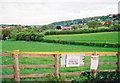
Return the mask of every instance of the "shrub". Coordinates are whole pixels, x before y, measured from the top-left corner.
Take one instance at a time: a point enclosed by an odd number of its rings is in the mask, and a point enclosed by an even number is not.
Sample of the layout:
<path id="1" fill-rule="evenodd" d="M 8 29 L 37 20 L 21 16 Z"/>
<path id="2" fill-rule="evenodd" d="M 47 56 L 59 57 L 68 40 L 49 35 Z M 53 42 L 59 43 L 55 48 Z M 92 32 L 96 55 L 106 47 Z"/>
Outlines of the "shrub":
<path id="1" fill-rule="evenodd" d="M 3 39 L 6 40 L 5 36 L 6 37 L 11 38 L 11 31 L 8 29 L 2 29 L 2 31 Z"/>
<path id="2" fill-rule="evenodd" d="M 85 30 L 69 30 L 57 31 L 53 30 L 55 31 L 47 31 L 43 34 L 48 35 L 55 35 L 68 34 L 77 34 L 90 33 L 103 32 L 117 31 L 119 31 L 120 29 L 120 27 L 118 25 L 114 25 L 112 28 L 108 28 L 94 29 L 90 29 L 92 28 Z"/>
<path id="3" fill-rule="evenodd" d="M 27 33 L 21 32 L 19 33 L 18 33 L 15 39 L 16 40 L 21 40 L 34 41 L 39 41 L 43 40 L 44 35 L 40 33 Z"/>
<path id="4" fill-rule="evenodd" d="M 106 47 L 116 47 L 114 48 L 119 47 L 120 47 L 120 44 L 114 44 L 100 43 L 92 43 L 86 42 L 82 42 L 68 41 L 57 40 L 49 39 L 43 39 L 43 42 L 55 43 L 66 44 L 79 45 L 92 46 Z"/>
<path id="5" fill-rule="evenodd" d="M 115 25 L 111 26 L 111 29 L 115 31 L 120 31 L 120 25 L 118 24 L 113 24 Z"/>

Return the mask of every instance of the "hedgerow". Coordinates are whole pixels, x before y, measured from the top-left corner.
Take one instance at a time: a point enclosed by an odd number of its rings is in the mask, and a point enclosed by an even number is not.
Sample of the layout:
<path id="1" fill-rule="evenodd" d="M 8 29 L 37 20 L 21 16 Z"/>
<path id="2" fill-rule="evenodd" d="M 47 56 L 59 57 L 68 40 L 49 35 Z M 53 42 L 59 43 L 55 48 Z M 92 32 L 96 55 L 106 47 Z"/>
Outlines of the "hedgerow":
<path id="1" fill-rule="evenodd" d="M 34 41 L 39 41 L 43 40 L 44 35 L 40 33 L 28 33 L 20 32 L 19 34 L 18 32 L 15 38 L 15 40 L 21 40 Z"/>
<path id="2" fill-rule="evenodd" d="M 96 43 L 84 42 L 80 42 L 76 41 L 78 42 L 72 41 L 66 41 L 60 40 L 46 39 L 41 40 L 44 42 L 55 43 L 65 44 L 78 45 L 90 46 L 94 46 L 105 47 L 116 47 L 114 48 L 119 47 L 120 47 L 120 44 L 116 44 L 102 43 Z"/>
<path id="3" fill-rule="evenodd" d="M 110 27 L 112 28 L 106 28 L 96 29 L 92 29 L 78 30 L 69 30 L 57 31 L 55 30 L 51 31 L 47 31 L 43 34 L 48 35 L 56 35 L 69 34 L 77 34 L 90 33 L 103 32 L 109 32 L 116 31 L 120 31 L 120 28 L 117 28 L 116 30 L 115 26 Z"/>

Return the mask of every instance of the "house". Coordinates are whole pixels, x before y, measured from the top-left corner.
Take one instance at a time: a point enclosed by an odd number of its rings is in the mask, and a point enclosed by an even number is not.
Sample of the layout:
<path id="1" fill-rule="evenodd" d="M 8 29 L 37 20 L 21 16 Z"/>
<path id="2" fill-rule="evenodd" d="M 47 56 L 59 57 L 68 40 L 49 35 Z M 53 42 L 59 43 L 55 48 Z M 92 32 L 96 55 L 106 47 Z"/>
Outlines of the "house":
<path id="1" fill-rule="evenodd" d="M 105 22 L 103 21 L 98 23 L 100 24 L 98 25 L 104 25 Z"/>
<path id="2" fill-rule="evenodd" d="M 71 27 L 63 27 L 63 30 L 71 30 Z"/>

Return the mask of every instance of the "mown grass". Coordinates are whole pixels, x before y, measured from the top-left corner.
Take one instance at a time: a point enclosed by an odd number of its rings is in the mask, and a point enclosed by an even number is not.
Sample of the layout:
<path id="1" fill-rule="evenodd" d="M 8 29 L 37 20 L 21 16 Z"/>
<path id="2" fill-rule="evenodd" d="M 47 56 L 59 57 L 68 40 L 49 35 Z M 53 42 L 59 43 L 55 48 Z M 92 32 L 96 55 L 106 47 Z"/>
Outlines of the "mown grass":
<path id="1" fill-rule="evenodd" d="M 2 44 L 2 53 L 12 53 L 13 50 L 20 50 L 20 52 L 54 52 L 58 51 L 61 52 L 91 52 L 95 51 L 102 52 L 117 52 L 118 50 L 118 48 L 102 47 L 90 46 L 74 45 L 66 45 L 54 43 L 47 43 L 41 42 L 25 41 L 14 41 L 10 40 L 6 41 L 6 40 L 4 41 L 3 39 Z"/>
<path id="2" fill-rule="evenodd" d="M 44 65 L 48 65 L 46 64 L 50 65 L 54 64 L 54 58 L 51 57 L 47 58 L 44 57 L 40 58 L 26 57 L 22 58 L 24 57 L 19 57 L 19 65 L 41 65 L 39 64 Z M 20 74 L 38 74 L 53 73 L 54 75 L 54 68 L 20 68 Z M 60 67 L 59 69 L 59 73 L 72 72 L 86 71 L 90 71 L 90 66 L 82 66 L 78 67 Z M 117 56 L 100 56 L 99 58 L 99 62 L 117 62 Z M 13 65 L 13 58 L 11 57 L 1 57 L 2 59 L 2 65 Z M 47 78 L 47 81 L 51 81 L 49 79 L 52 77 L 44 77 L 42 78 L 21 78 L 22 81 L 25 81 L 29 79 L 32 81 L 46 81 Z M 98 70 L 115 69 L 117 68 L 117 65 L 99 65 Z M 2 69 L 2 75 L 13 75 L 14 73 L 13 69 Z M 90 57 L 85 57 L 85 63 L 90 63 Z M 3 79 L 3 81 L 10 81 L 10 79 Z M 60 63 L 60 57 L 59 59 L 59 65 Z M 12 82 L 14 79 L 11 79 Z"/>
<path id="3" fill-rule="evenodd" d="M 57 40 L 72 41 L 78 41 L 83 42 L 98 43 L 110 43 L 108 44 L 118 43 L 118 32 L 103 32 L 99 33 L 93 33 L 83 34 L 79 34 L 65 35 L 53 35 L 45 36 L 44 39 L 52 39 Z"/>
<path id="4" fill-rule="evenodd" d="M 70 45 L 66 45 L 50 43 L 39 42 L 27 41 L 15 41 L 10 40 L 6 41 L 2 41 L 2 53 L 12 53 L 13 50 L 20 50 L 20 52 L 57 52 L 55 51 L 64 52 L 91 52 L 95 51 L 104 52 L 116 52 L 119 50 L 116 48 L 100 47 L 86 46 Z M 42 64 L 43 65 L 49 65 L 54 64 L 54 58 L 50 57 L 49 58 L 41 57 L 43 58 L 23 57 L 19 57 L 19 65 L 38 65 Z M 54 68 L 20 68 L 20 74 L 37 74 L 50 73 L 54 73 Z M 90 66 L 81 66 L 79 67 L 60 67 L 59 70 L 60 73 L 69 72 L 85 71 L 89 71 L 90 70 Z M 43 77 L 41 78 L 21 78 L 21 81 L 51 81 L 56 79 L 53 77 Z M 99 62 L 117 62 L 117 57 L 115 56 L 100 56 L 99 58 Z M 11 57 L 1 57 L 2 61 L 2 65 L 13 65 L 13 58 Z M 98 68 L 98 70 L 111 69 L 116 69 L 117 67 L 117 65 L 100 65 Z M 14 74 L 14 70 L 12 69 L 2 69 L 2 75 L 12 75 Z M 62 76 L 60 76 L 60 79 L 64 81 L 67 80 L 72 79 L 73 79 L 77 76 L 75 75 L 74 77 L 70 76 L 72 77 L 69 76 L 69 79 L 68 79 L 66 75 L 66 77 Z M 90 57 L 85 57 L 85 63 L 90 63 Z M 1 79 L 4 81 L 14 81 L 14 79 Z M 78 74 L 77 77 L 79 76 Z M 60 58 L 58 59 L 60 60 Z M 58 62 L 60 63 L 60 61 Z"/>

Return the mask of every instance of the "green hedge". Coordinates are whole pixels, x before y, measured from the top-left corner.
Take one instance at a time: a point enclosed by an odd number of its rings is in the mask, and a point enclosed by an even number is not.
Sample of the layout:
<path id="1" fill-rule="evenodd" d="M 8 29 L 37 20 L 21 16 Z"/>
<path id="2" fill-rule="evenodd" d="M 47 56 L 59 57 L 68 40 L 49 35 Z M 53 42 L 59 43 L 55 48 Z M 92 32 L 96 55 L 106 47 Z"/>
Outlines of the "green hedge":
<path id="1" fill-rule="evenodd" d="M 41 41 L 45 42 L 54 43 L 66 44 L 79 45 L 92 46 L 106 47 L 114 47 L 117 48 L 115 47 L 120 47 L 120 44 L 115 44 L 101 43 L 94 43 L 82 42 L 68 41 L 57 40 L 49 39 L 44 39 Z"/>
<path id="2" fill-rule="evenodd" d="M 69 34 L 77 34 L 90 33 L 103 32 L 109 32 L 116 31 L 120 31 L 120 28 L 116 29 L 112 27 L 113 28 L 105 28 L 97 29 L 93 29 L 79 30 L 69 30 L 57 31 L 53 30 L 55 31 L 47 31 L 43 34 L 48 35 L 56 35 Z"/>
<path id="3" fill-rule="evenodd" d="M 15 38 L 15 40 L 21 40 L 34 41 L 39 41 L 43 40 L 44 35 L 40 33 L 27 33 L 21 32 L 17 34 Z"/>

